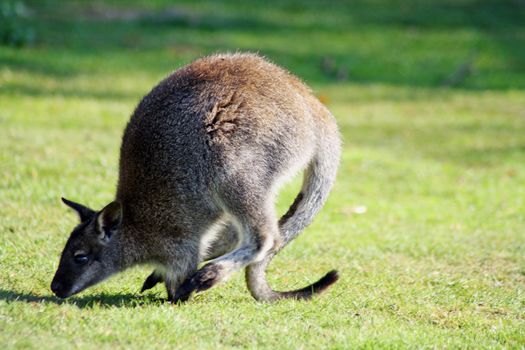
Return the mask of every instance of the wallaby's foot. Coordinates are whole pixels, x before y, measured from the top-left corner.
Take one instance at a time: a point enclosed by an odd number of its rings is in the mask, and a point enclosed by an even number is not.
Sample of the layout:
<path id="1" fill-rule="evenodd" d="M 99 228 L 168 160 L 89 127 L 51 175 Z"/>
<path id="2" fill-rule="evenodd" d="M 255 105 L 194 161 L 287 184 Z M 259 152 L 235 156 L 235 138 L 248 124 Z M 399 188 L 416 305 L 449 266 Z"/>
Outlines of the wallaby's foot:
<path id="1" fill-rule="evenodd" d="M 222 267 L 218 264 L 211 263 L 206 265 L 199 270 L 195 274 L 191 279 L 193 287 L 196 292 L 200 292 L 206 290 L 210 288 L 219 282 L 222 278 L 222 273 L 221 275 Z"/>
<path id="2" fill-rule="evenodd" d="M 152 288 L 158 284 L 164 282 L 164 277 L 156 270 L 154 270 L 147 278 L 144 283 L 141 289 L 140 293 L 144 293 L 143 292 Z"/>
<path id="3" fill-rule="evenodd" d="M 174 300 L 177 301 L 187 301 L 193 292 L 199 292 L 204 291 L 210 288 L 219 282 L 222 278 L 221 269 L 222 269 L 220 265 L 212 263 L 206 265 L 199 270 L 192 276 L 186 279 L 182 285 L 178 288 Z"/>

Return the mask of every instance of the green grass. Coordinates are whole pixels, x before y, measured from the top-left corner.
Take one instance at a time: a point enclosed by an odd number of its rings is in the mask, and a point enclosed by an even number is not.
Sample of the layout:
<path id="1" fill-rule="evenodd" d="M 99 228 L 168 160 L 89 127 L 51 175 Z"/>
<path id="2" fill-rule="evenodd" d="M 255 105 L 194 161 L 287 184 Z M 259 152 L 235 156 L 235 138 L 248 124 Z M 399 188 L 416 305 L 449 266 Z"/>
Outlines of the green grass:
<path id="1" fill-rule="evenodd" d="M 0 349 L 23 348 L 237 348 L 300 349 L 323 348 L 525 348 L 525 25 L 525 5 L 520 1 L 401 1 L 371 0 L 327 2 L 292 1 L 172 3 L 168 0 L 140 1 L 33 1 L 26 1 L 33 14 L 27 21 L 37 34 L 35 45 L 20 49 L 0 47 Z M 113 198 L 121 132 L 135 105 L 150 88 L 170 71 L 200 55 L 225 50 L 257 50 L 305 79 L 337 117 L 344 140 L 344 151 L 338 181 L 328 203 L 312 225 L 274 261 L 267 275 L 278 290 L 304 286 L 332 268 L 339 268 L 342 279 L 324 295 L 310 302 L 284 301 L 272 305 L 254 302 L 245 288 L 242 274 L 178 307 L 162 302 L 166 292 L 160 286 L 142 296 L 137 292 L 150 269 L 135 268 L 64 302 L 52 296 L 49 287 L 62 248 L 77 218 L 60 203 L 60 195 L 100 208 Z M 469 59 L 473 72 L 449 88 L 442 83 Z M 298 189 L 298 181 L 284 190 L 277 207 L 284 212 Z M 349 78 L 339 81 L 333 71 L 320 68 L 327 58 Z M 366 214 L 355 214 L 355 206 L 367 206 Z"/>

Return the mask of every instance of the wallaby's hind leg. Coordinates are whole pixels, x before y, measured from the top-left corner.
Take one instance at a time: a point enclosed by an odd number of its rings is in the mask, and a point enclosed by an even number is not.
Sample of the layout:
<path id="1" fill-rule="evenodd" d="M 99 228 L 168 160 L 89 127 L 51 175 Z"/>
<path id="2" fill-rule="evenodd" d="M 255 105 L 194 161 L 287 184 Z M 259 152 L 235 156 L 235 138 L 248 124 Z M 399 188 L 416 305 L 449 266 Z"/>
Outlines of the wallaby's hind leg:
<path id="1" fill-rule="evenodd" d="M 279 237 L 279 233 L 277 223 L 273 209 L 269 209 L 265 210 L 260 207 L 255 208 L 253 204 L 247 208 L 240 208 L 231 214 L 238 220 L 240 232 L 240 238 L 241 242 L 239 247 L 231 252 L 211 261 L 200 269 L 192 276 L 184 282 L 177 292 L 178 297 L 187 299 L 194 291 L 198 292 L 206 290 L 223 280 L 229 277 L 232 273 L 241 269 L 249 264 L 262 260 L 271 250 Z"/>
<path id="2" fill-rule="evenodd" d="M 254 298 L 261 301 L 273 301 L 285 298 L 308 299 L 317 294 L 321 293 L 338 280 L 338 273 L 334 269 L 316 282 L 302 289 L 282 292 L 273 290 L 266 280 L 265 272 L 274 255 L 298 235 L 304 228 L 310 224 L 325 202 L 335 179 L 340 156 L 340 142 L 335 123 L 328 112 L 324 110 L 325 115 L 323 119 L 328 120 L 332 119 L 332 122 L 319 125 L 318 129 L 321 134 L 319 138 L 316 153 L 305 172 L 303 187 L 288 211 L 279 221 L 280 230 L 282 239 L 281 245 L 276 247 L 266 258 L 247 267 L 246 272 L 246 279 L 249 290 Z"/>
<path id="3" fill-rule="evenodd" d="M 239 234 L 237 228 L 239 225 L 234 224 L 234 223 L 230 221 L 225 223 L 223 228 L 218 235 L 205 252 L 200 259 L 203 261 L 207 261 L 215 259 L 228 253 L 232 251 L 239 246 Z"/>

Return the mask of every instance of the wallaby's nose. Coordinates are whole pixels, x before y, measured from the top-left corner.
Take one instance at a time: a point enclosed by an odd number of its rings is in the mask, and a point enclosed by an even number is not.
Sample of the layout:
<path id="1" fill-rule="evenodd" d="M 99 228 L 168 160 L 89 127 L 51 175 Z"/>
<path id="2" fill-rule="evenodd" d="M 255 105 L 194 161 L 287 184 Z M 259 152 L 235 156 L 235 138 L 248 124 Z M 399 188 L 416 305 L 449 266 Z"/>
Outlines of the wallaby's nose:
<path id="1" fill-rule="evenodd" d="M 53 280 L 51 284 L 51 288 L 52 292 L 58 296 L 61 288 L 62 286 L 60 282 L 56 280 Z"/>

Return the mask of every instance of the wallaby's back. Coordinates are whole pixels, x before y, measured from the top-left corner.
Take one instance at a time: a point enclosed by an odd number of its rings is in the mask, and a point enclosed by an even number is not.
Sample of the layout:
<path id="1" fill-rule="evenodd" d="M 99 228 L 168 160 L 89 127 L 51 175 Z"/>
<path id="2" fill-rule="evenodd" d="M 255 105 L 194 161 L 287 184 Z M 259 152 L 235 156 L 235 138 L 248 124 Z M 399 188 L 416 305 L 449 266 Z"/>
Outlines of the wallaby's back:
<path id="1" fill-rule="evenodd" d="M 304 167 L 313 153 L 320 136 L 318 130 L 329 129 L 336 133 L 335 123 L 329 113 L 311 94 L 310 90 L 298 79 L 284 70 L 253 54 L 227 54 L 202 58 L 176 71 L 157 86 L 141 101 L 126 128 L 122 141 L 118 197 L 145 200 L 158 196 L 174 199 L 173 195 L 198 200 L 205 189 L 225 176 L 235 176 L 248 169 L 250 176 L 261 178 L 267 189 L 272 189 L 272 178 L 281 170 L 287 170 L 289 165 L 297 171 Z"/>

